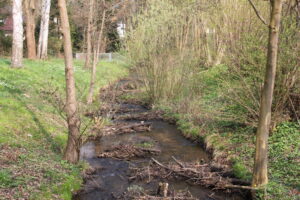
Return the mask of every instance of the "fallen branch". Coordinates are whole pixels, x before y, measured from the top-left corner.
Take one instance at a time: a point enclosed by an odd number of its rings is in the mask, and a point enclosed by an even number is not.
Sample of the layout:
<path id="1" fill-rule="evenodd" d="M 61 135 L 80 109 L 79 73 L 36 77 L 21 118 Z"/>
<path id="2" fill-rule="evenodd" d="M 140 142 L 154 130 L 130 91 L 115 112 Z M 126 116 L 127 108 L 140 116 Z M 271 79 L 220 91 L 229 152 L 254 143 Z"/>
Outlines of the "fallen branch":
<path id="1" fill-rule="evenodd" d="M 241 189 L 254 190 L 258 190 L 258 188 L 256 188 L 249 186 L 234 185 L 225 185 L 226 188 L 234 188 Z"/>

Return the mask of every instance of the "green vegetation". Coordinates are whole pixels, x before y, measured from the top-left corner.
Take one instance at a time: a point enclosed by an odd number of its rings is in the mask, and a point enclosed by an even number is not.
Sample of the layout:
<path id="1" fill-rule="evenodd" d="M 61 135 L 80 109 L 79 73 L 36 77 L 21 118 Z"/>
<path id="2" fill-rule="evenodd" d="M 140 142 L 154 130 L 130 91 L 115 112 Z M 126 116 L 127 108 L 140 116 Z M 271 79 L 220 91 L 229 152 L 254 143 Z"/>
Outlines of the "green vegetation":
<path id="1" fill-rule="evenodd" d="M 174 113 L 167 107 L 159 105 L 155 108 L 164 110 L 166 113 L 166 117 L 175 119 L 179 128 L 187 138 L 191 138 L 205 144 L 208 149 L 213 149 L 213 156 L 215 160 L 226 160 L 231 163 L 233 172 L 237 178 L 251 181 L 252 175 L 253 159 L 255 147 L 254 145 L 255 137 L 255 129 L 251 127 L 242 125 L 227 121 L 216 121 L 204 122 L 204 124 L 195 123 L 187 114 Z M 300 178 L 300 168 L 299 161 L 300 153 L 299 149 L 300 137 L 300 126 L 295 122 L 285 122 L 278 125 L 272 132 L 269 142 L 269 176 L 270 182 L 267 189 L 266 195 L 266 199 L 275 200 L 296 200 L 298 196 Z"/>
<path id="2" fill-rule="evenodd" d="M 64 88 L 65 84 L 64 75 L 64 63 L 62 59 L 51 59 L 47 61 L 37 61 L 25 60 L 24 69 L 10 69 L 10 63 L 8 59 L 0 59 L 0 161 L 0 199 L 15 199 L 19 197 L 34 199 L 71 199 L 72 192 L 80 188 L 81 182 L 80 174 L 83 164 L 71 165 L 62 160 L 61 156 L 67 139 L 67 130 L 64 119 L 59 105 L 63 102 L 65 94 Z M 95 91 L 99 91 L 100 88 L 121 77 L 126 75 L 128 70 L 123 64 L 112 62 L 101 62 L 98 67 L 97 78 L 96 83 L 97 87 Z M 75 73 L 77 94 L 82 112 L 86 109 L 84 104 L 89 83 L 90 77 L 90 72 L 82 69 L 83 62 L 75 61 Z"/>
<path id="3" fill-rule="evenodd" d="M 133 27 L 127 35 L 126 42 L 129 51 L 128 56 L 144 84 L 142 88 L 144 93 L 136 97 L 142 97 L 155 108 L 165 110 L 167 116 L 176 119 L 179 128 L 189 138 L 205 143 L 208 149 L 213 149 L 213 156 L 216 160 L 227 161 L 232 165 L 233 171 L 237 177 L 247 180 L 251 180 L 255 147 L 254 143 L 256 128 L 258 123 L 261 93 L 264 81 L 268 39 L 268 32 L 266 27 L 255 15 L 248 1 L 219 1 L 217 5 L 212 1 L 203 1 L 200 6 L 198 1 L 171 1 L 148 0 L 144 9 L 133 17 Z M 299 37 L 296 17 L 296 13 L 284 7 L 284 13 L 281 24 L 277 72 L 273 99 L 271 132 L 269 144 L 270 154 L 269 176 L 270 182 L 267 192 L 266 199 L 295 199 L 299 198 L 299 168 L 299 146 L 300 142 L 299 131 L 300 127 L 297 123 L 297 116 L 300 112 L 299 98 L 300 78 L 299 56 L 294 52 L 299 52 Z M 268 19 L 269 3 L 256 1 L 255 4 L 259 11 Z"/>
<path id="4" fill-rule="evenodd" d="M 135 145 L 138 147 L 145 148 L 151 148 L 155 145 L 151 142 L 148 142 L 147 141 L 143 142 Z"/>
<path id="5" fill-rule="evenodd" d="M 233 121 L 228 121 L 220 120 L 218 117 L 206 119 L 207 113 L 199 114 L 199 119 L 192 118 L 190 114 L 178 111 L 171 106 L 165 104 L 155 104 L 154 108 L 166 111 L 166 117 L 175 119 L 179 128 L 187 138 L 198 141 L 205 144 L 208 149 L 213 149 L 213 156 L 215 160 L 226 160 L 231 163 L 234 174 L 238 178 L 251 181 L 252 175 L 253 160 L 255 147 L 254 143 L 255 139 L 255 128 Z M 300 178 L 300 168 L 299 161 L 300 153 L 299 149 L 300 139 L 300 125 L 296 122 L 282 122 L 273 130 L 269 140 L 269 176 L 270 182 L 266 194 L 266 199 L 275 200 L 296 200 L 298 196 Z M 223 102 L 215 101 L 222 90 L 217 84 L 212 84 L 212 79 L 205 79 L 204 84 L 207 84 L 207 92 L 202 99 L 202 103 L 214 112 L 216 108 L 221 108 L 224 106 Z M 212 70 L 209 77 L 216 77 L 214 70 Z M 215 81 L 220 80 L 216 78 Z M 214 102 L 212 105 L 210 102 Z"/>

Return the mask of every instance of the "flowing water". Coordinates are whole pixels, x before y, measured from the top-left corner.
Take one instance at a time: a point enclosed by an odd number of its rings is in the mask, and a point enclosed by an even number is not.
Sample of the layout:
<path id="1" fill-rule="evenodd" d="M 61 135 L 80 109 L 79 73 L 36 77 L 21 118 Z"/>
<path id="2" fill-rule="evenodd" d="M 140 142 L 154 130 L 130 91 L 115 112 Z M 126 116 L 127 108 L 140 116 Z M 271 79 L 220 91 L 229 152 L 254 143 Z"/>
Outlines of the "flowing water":
<path id="1" fill-rule="evenodd" d="M 109 158 L 97 158 L 96 155 L 118 144 L 135 144 L 152 145 L 161 150 L 159 155 L 154 156 L 155 159 L 163 163 L 167 163 L 172 160 L 172 156 L 173 156 L 182 161 L 189 162 L 193 162 L 197 161 L 202 162 L 208 162 L 209 158 L 205 151 L 200 146 L 185 139 L 176 127 L 167 123 L 159 121 L 153 121 L 152 130 L 149 132 L 138 133 L 110 136 L 106 136 L 96 141 L 90 141 L 83 145 L 81 149 L 81 159 L 86 160 L 93 168 L 101 168 L 97 172 L 93 179 L 90 179 L 85 183 L 83 192 L 79 193 L 74 199 L 87 200 L 111 200 L 115 199 L 130 188 L 142 188 L 146 191 L 156 191 L 158 183 L 156 180 L 149 183 L 132 181 L 131 183 L 128 179 L 129 167 L 132 166 L 139 166 L 148 165 L 150 161 L 150 158 L 135 159 L 128 161 L 120 160 Z M 183 181 L 173 181 L 169 183 L 168 181 L 170 190 L 183 190 L 188 189 L 194 197 L 204 200 L 223 199 L 234 200 L 243 199 L 238 195 L 233 195 L 223 192 L 217 192 L 198 186 L 192 186 Z"/>

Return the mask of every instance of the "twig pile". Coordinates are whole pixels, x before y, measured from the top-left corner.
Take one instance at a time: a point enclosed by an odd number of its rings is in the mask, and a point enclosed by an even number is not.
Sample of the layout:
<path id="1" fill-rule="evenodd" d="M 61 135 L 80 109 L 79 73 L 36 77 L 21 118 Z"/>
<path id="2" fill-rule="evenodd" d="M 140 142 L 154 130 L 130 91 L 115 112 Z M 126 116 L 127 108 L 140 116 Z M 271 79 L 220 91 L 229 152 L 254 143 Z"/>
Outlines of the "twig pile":
<path id="1" fill-rule="evenodd" d="M 192 196 L 189 191 L 177 192 L 173 191 L 168 197 L 163 197 L 154 195 L 150 195 L 141 193 L 135 193 L 129 192 L 127 193 L 123 196 L 118 199 L 120 199 L 125 200 L 123 199 L 138 200 L 198 200 L 198 199 Z"/>
<path id="2" fill-rule="evenodd" d="M 146 122 L 141 122 L 139 123 L 116 123 L 110 126 L 106 126 L 106 127 L 100 129 L 101 135 L 102 136 L 114 135 L 118 135 L 130 133 L 141 132 L 146 132 L 151 131 L 151 127 L 152 123 Z"/>
<path id="3" fill-rule="evenodd" d="M 123 121 L 134 120 L 144 121 L 151 120 L 162 120 L 164 119 L 163 114 L 165 114 L 161 111 L 147 111 L 149 112 L 135 113 L 131 113 L 123 115 L 117 116 L 115 116 L 115 119 L 118 120 L 125 120 Z"/>
<path id="4" fill-rule="evenodd" d="M 155 149 L 145 148 L 137 147 L 133 145 L 126 145 L 122 144 L 120 145 L 115 147 L 110 150 L 108 150 L 105 152 L 98 155 L 97 157 L 102 158 L 111 158 L 124 159 L 142 157 L 146 157 L 150 155 L 156 155 L 160 153 L 162 151 Z"/>
<path id="5" fill-rule="evenodd" d="M 161 163 L 153 158 L 151 159 L 152 161 L 149 166 L 142 168 L 132 168 L 132 172 L 133 176 L 129 179 L 134 180 L 146 180 L 150 182 L 155 178 L 163 179 L 184 180 L 193 185 L 199 185 L 220 190 L 222 190 L 230 188 L 251 189 L 248 185 L 249 183 L 225 176 L 226 172 L 221 170 L 213 170 L 213 167 L 210 166 L 210 164 L 188 163 L 183 163 L 179 161 L 173 157 L 175 162 L 165 165 Z M 237 183 L 243 185 L 233 185 Z"/>

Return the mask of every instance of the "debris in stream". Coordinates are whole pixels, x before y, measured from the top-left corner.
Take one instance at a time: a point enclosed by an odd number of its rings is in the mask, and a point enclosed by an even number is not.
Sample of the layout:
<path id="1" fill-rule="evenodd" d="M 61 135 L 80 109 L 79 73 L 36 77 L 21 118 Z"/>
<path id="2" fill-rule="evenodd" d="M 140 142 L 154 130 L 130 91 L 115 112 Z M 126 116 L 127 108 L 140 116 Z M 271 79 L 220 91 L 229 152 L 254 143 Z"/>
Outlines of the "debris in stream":
<path id="1" fill-rule="evenodd" d="M 103 128 L 100 128 L 99 133 L 100 131 L 101 136 L 116 135 L 131 133 L 140 132 L 147 132 L 151 131 L 151 127 L 152 123 L 148 122 L 140 121 L 142 122 L 130 123 L 115 123 L 112 125 L 107 126 Z"/>
<path id="2" fill-rule="evenodd" d="M 165 150 L 170 151 L 168 155 L 178 155 L 171 148 L 174 144 L 172 138 L 167 141 L 168 137 L 159 125 L 157 127 L 157 120 L 175 124 L 175 120 L 166 118 L 164 112 L 155 110 L 151 110 L 143 103 L 137 102 L 133 99 L 125 99 L 120 96 L 130 92 L 135 92 L 135 86 L 128 84 L 129 80 L 121 80 L 101 90 L 100 97 L 102 101 L 101 108 L 97 111 L 92 111 L 85 114 L 92 119 L 109 119 L 113 124 L 109 125 L 102 123 L 95 123 L 93 130 L 97 135 L 90 139 L 97 141 L 101 141 L 101 147 L 96 150 L 94 156 L 88 159 L 92 166 L 96 166 L 83 175 L 85 182 L 83 189 L 74 196 L 74 199 L 92 199 L 153 200 L 188 200 L 207 199 L 221 200 L 214 192 L 205 191 L 203 195 L 203 188 L 199 187 L 200 193 L 194 191 L 196 186 L 198 192 L 198 185 L 216 189 L 227 189 L 226 186 L 237 184 L 224 168 L 211 164 L 205 164 L 204 157 L 195 160 L 201 160 L 204 162 L 194 163 L 183 163 L 173 157 L 174 162 L 167 165 L 151 158 L 152 155 L 157 159 L 167 160 L 164 157 L 166 153 Z M 163 133 L 163 138 L 159 137 L 152 138 L 152 133 L 155 133 L 156 129 Z M 193 151 L 187 151 L 191 146 L 184 146 L 185 150 L 179 152 L 185 154 L 189 154 Z M 162 145 L 165 143 L 172 143 L 171 147 Z M 162 150 L 164 154 L 157 156 Z M 171 132 L 175 134 L 175 132 L 172 128 Z M 144 132 L 153 131 L 149 134 Z M 197 157 L 196 153 L 191 153 Z M 170 156 L 166 156 L 168 161 Z M 173 187 L 178 182 L 180 184 Z M 225 190 L 227 195 L 229 190 Z M 185 160 L 184 156 L 180 158 Z"/>
<path id="3" fill-rule="evenodd" d="M 130 113 L 122 115 L 116 116 L 113 118 L 116 120 L 121 120 L 125 121 L 134 120 L 142 121 L 153 120 L 163 120 L 164 118 L 163 116 L 164 112 L 162 111 L 157 110 L 155 111 L 150 111 L 139 113 Z"/>
<path id="4" fill-rule="evenodd" d="M 137 189 L 137 190 L 130 189 L 121 196 L 116 199 L 123 200 L 200 200 L 197 198 L 193 197 L 191 193 L 187 190 L 179 191 L 171 190 L 165 191 L 165 194 L 155 193 L 157 194 L 147 194 L 142 190 L 138 188 Z M 167 184 L 169 183 L 165 183 L 163 184 Z"/>
<path id="5" fill-rule="evenodd" d="M 140 91 L 137 89 L 138 82 L 136 80 L 132 79 L 121 79 L 123 80 L 119 80 L 111 84 L 106 87 L 101 88 L 100 93 L 100 98 L 103 100 L 111 101 L 112 99 L 117 101 L 117 98 L 126 93 L 135 93 Z"/>
<path id="6" fill-rule="evenodd" d="M 161 151 L 157 149 L 149 148 L 144 148 L 132 145 L 128 145 L 122 144 L 112 148 L 102 153 L 97 156 L 99 158 L 115 158 L 120 159 L 137 158 L 146 157 L 150 155 L 156 155 L 160 153 Z"/>
<path id="7" fill-rule="evenodd" d="M 151 182 L 155 178 L 166 180 L 184 180 L 190 184 L 195 185 L 199 185 L 220 190 L 223 190 L 231 188 L 250 189 L 250 183 L 233 178 L 227 177 L 228 172 L 220 170 L 217 170 L 209 164 L 191 163 L 184 163 L 180 161 L 173 157 L 174 162 L 167 165 L 161 163 L 153 158 L 151 159 L 152 161 L 148 166 L 141 168 L 131 168 L 132 175 L 131 180 L 147 180 L 147 182 Z M 234 185 L 236 184 L 242 184 L 240 185 Z"/>
<path id="8" fill-rule="evenodd" d="M 95 167 L 89 166 L 89 167 L 85 169 L 82 173 L 82 176 L 85 181 L 88 180 L 95 178 L 100 171 L 104 169 L 103 168 L 98 166 L 99 167 Z"/>

